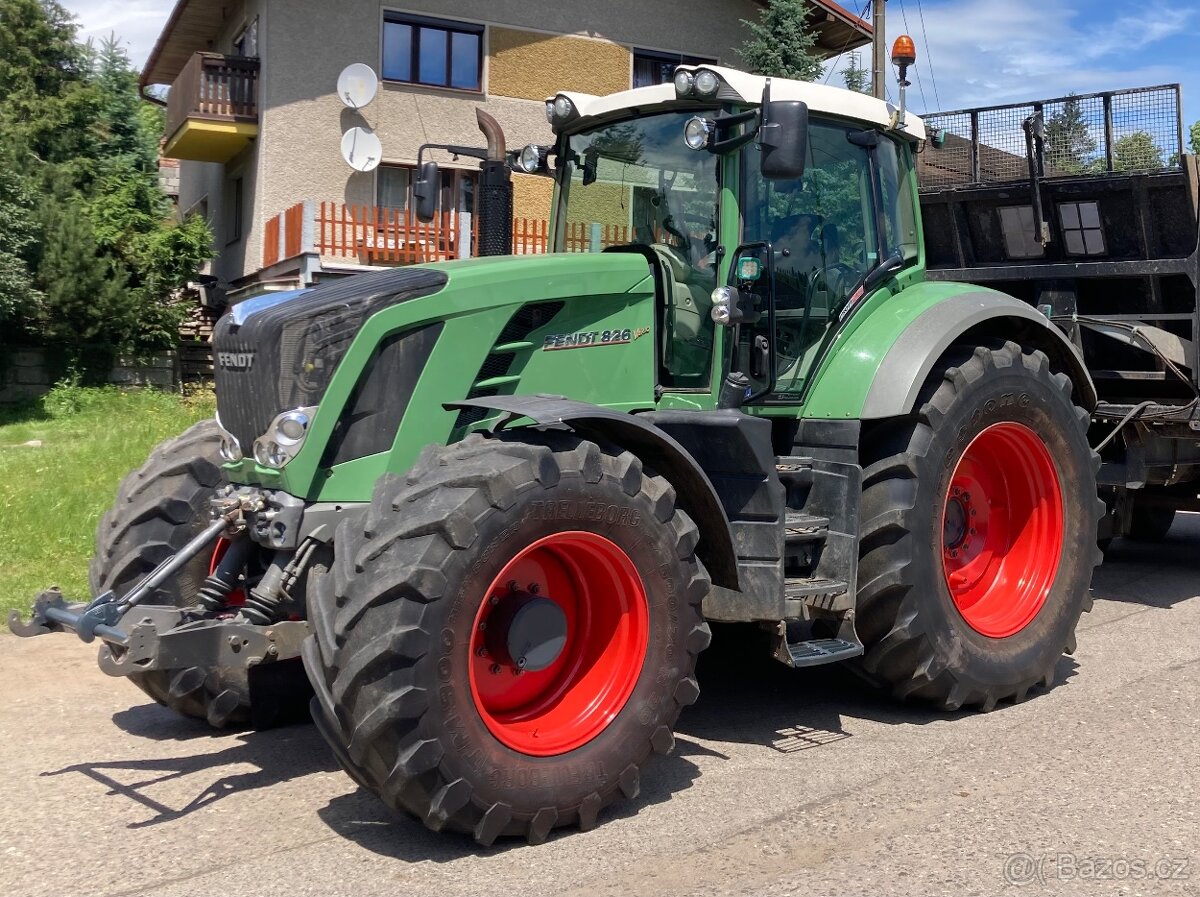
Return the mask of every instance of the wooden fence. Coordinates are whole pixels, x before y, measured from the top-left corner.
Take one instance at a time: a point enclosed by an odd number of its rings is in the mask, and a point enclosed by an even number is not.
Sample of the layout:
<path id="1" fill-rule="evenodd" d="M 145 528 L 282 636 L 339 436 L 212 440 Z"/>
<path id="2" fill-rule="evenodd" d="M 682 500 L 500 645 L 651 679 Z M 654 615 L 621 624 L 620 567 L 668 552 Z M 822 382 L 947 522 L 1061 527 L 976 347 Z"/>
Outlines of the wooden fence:
<path id="1" fill-rule="evenodd" d="M 409 211 L 333 202 L 299 203 L 266 221 L 263 233 L 263 268 L 269 267 L 307 252 L 369 265 L 405 265 L 472 256 L 479 224 L 470 214 L 442 212 L 429 222 L 421 222 Z M 626 225 L 566 222 L 563 249 L 569 252 L 590 252 L 629 242 L 633 229 Z M 512 223 L 512 251 L 515 256 L 550 252 L 552 237 L 548 219 L 515 218 Z"/>

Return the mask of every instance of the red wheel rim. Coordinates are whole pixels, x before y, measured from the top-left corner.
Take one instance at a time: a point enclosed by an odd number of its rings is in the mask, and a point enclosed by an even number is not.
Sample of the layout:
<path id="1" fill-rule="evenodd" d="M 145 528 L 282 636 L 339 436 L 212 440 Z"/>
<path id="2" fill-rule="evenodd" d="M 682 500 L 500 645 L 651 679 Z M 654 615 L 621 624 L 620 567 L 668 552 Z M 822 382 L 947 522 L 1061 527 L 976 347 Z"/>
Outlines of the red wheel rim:
<path id="1" fill-rule="evenodd" d="M 1006 638 L 1023 630 L 1045 604 L 1062 555 L 1064 538 L 1062 486 L 1048 448 L 1034 431 L 1019 423 L 1007 422 L 989 426 L 970 443 L 953 472 L 943 511 L 943 567 L 947 585 L 959 613 L 974 630 L 991 638 Z"/>
<path id="2" fill-rule="evenodd" d="M 647 653 L 649 618 L 645 587 L 631 559 L 614 543 L 596 534 L 576 531 L 553 534 L 531 544 L 508 562 L 486 590 L 476 614 L 470 646 L 469 679 L 473 703 L 490 732 L 506 746 L 530 756 L 561 755 L 581 747 L 602 732 L 625 706 L 639 678 Z M 559 609 L 550 611 L 562 623 L 565 636 L 560 652 L 541 669 L 520 668 L 521 659 L 512 659 L 507 640 L 516 623 L 513 614 L 536 598 L 547 608 L 549 601 Z"/>

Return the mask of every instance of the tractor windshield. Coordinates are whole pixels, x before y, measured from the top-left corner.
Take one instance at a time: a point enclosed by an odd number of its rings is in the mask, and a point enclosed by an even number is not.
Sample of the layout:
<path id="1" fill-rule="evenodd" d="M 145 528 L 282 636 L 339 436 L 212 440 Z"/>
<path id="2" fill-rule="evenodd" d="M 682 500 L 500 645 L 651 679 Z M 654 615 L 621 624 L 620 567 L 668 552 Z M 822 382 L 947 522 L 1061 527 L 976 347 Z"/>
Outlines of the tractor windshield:
<path id="1" fill-rule="evenodd" d="M 685 122 L 696 114 L 695 110 L 665 112 L 611 123 L 572 135 L 559 166 L 559 195 L 555 242 L 556 251 L 597 252 L 611 246 L 635 244 L 652 248 L 670 274 L 669 295 L 665 297 L 661 382 L 667 388 L 704 388 L 709 382 L 714 326 L 709 315 L 711 291 L 716 287 L 718 230 L 718 156 L 689 150 L 682 138 Z"/>

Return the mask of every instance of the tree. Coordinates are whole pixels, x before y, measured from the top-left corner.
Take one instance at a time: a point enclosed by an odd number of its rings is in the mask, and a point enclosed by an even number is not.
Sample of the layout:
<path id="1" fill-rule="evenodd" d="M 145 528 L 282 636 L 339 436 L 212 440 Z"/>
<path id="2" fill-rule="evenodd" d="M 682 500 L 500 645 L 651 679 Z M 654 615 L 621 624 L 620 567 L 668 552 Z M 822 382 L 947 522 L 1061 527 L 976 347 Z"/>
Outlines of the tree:
<path id="1" fill-rule="evenodd" d="M 848 65 L 842 72 L 842 77 L 847 89 L 868 95 L 871 91 L 871 83 L 870 72 L 862 66 L 859 52 L 854 52 L 850 54 Z"/>
<path id="2" fill-rule="evenodd" d="M 1145 131 L 1136 131 L 1119 138 L 1113 145 L 1114 171 L 1158 170 L 1164 167 L 1163 152 L 1155 143 L 1153 137 Z"/>
<path id="3" fill-rule="evenodd" d="M 79 361 L 86 346 L 106 345 L 113 351 L 130 347 L 132 327 L 136 317 L 126 286 L 124 272 L 99 250 L 91 225 L 77 197 L 49 200 L 44 209 L 46 227 L 42 257 L 37 276 L 38 285 L 46 296 L 41 330 L 43 338 L 60 348 L 70 361 Z"/>
<path id="4" fill-rule="evenodd" d="M 10 327 L 6 322 L 14 318 L 25 320 L 40 313 L 41 293 L 34 286 L 30 264 L 37 239 L 32 197 L 16 173 L 0 159 L 0 323 L 6 331 Z"/>
<path id="5" fill-rule="evenodd" d="M 1047 168 L 1053 173 L 1079 174 L 1084 172 L 1097 149 L 1097 141 L 1092 135 L 1078 99 L 1073 96 L 1066 100 L 1061 111 L 1046 122 Z"/>
<path id="6" fill-rule="evenodd" d="M 1200 121 L 1193 123 L 1190 129 L 1189 142 L 1189 153 L 1200 155 Z"/>
<path id="7" fill-rule="evenodd" d="M 114 36 L 95 47 L 77 41 L 74 20 L 55 0 L 0 0 L 0 318 L 7 318 L 0 331 L 7 342 L 23 337 L 55 346 L 87 374 L 84 344 L 100 344 L 104 351 L 90 360 L 103 366 L 112 352 L 160 348 L 175 343 L 177 323 L 186 311 L 177 301 L 180 290 L 212 253 L 211 236 L 202 218 L 177 224 L 158 180 L 158 148 L 163 128 L 163 112 L 140 98 L 135 70 Z"/>
<path id="8" fill-rule="evenodd" d="M 813 80 L 820 76 L 823 69 L 822 59 L 814 51 L 816 36 L 808 26 L 809 6 L 807 0 L 769 0 L 768 7 L 760 12 L 759 21 L 740 20 L 751 35 L 737 51 L 749 71 L 762 75 L 802 80 Z"/>

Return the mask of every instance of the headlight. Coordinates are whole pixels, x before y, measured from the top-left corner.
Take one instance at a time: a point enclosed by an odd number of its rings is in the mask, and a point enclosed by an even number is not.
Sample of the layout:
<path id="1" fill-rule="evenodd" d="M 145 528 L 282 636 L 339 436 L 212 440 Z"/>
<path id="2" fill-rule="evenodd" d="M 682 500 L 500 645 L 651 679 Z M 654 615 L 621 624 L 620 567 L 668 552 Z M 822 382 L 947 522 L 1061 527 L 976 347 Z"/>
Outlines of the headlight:
<path id="1" fill-rule="evenodd" d="M 558 95 L 553 102 L 553 114 L 554 118 L 560 121 L 566 120 L 572 116 L 574 112 L 574 105 L 568 96 Z"/>
<path id="2" fill-rule="evenodd" d="M 221 445 L 219 452 L 221 459 L 228 463 L 235 463 L 243 460 L 244 454 L 237 438 L 223 427 L 218 413 L 216 420 L 218 431 L 221 437 Z"/>
<path id="3" fill-rule="evenodd" d="M 738 297 L 737 291 L 733 287 L 727 286 L 722 286 L 715 289 L 711 294 L 712 306 L 710 314 L 713 321 L 722 326 L 728 326 L 732 322 L 733 310 L 736 305 Z"/>
<path id="4" fill-rule="evenodd" d="M 687 96 L 691 94 L 694 88 L 695 80 L 691 72 L 681 69 L 676 71 L 673 79 L 676 91 L 679 96 Z"/>
<path id="5" fill-rule="evenodd" d="M 690 149 L 698 151 L 708 146 L 711 136 L 712 130 L 708 122 L 700 117 L 693 117 L 686 122 L 684 130 L 684 142 Z"/>
<path id="6" fill-rule="evenodd" d="M 254 459 L 260 466 L 281 469 L 298 454 L 306 438 L 311 421 L 316 411 L 316 407 L 305 407 L 282 413 L 276 417 L 266 432 L 254 443 Z"/>
<path id="7" fill-rule="evenodd" d="M 536 145 L 530 144 L 523 148 L 517 159 L 517 167 L 519 171 L 528 174 L 534 174 L 540 170 L 542 163 L 542 156 L 540 148 Z"/>
<path id="8" fill-rule="evenodd" d="M 553 123 L 555 115 L 555 100 L 547 100 L 545 103 L 546 118 L 549 123 Z"/>
<path id="9" fill-rule="evenodd" d="M 695 93 L 701 96 L 710 96 L 715 94 L 720 86 L 720 80 L 716 73 L 703 69 L 696 72 L 693 81 Z"/>

